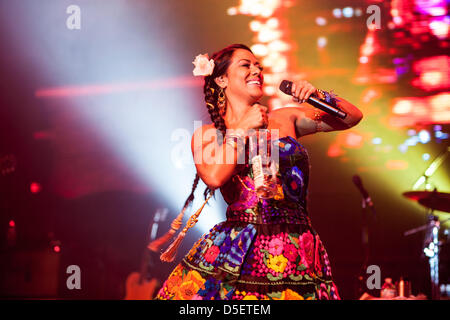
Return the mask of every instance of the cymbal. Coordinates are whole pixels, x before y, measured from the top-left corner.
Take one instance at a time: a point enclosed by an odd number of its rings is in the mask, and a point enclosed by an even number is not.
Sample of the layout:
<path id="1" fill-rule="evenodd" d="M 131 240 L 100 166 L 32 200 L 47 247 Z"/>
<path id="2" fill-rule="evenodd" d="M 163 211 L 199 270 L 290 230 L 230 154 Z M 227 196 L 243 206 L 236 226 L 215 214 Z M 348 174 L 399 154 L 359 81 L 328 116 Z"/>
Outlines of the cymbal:
<path id="1" fill-rule="evenodd" d="M 408 192 L 404 192 L 402 195 L 411 200 L 418 201 L 422 205 L 430 209 L 442 211 L 446 212 L 450 212 L 450 193 L 445 193 L 433 191 L 410 191 Z"/>

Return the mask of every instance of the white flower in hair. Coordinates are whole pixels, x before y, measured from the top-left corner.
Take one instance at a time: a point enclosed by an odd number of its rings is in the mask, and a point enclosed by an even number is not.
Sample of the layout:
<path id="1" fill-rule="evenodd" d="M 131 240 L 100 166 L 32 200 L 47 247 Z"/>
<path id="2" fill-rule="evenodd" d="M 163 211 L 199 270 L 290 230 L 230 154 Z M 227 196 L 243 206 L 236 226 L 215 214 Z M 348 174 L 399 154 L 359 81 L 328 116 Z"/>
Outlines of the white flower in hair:
<path id="1" fill-rule="evenodd" d="M 208 76 L 212 74 L 214 69 L 214 60 L 209 58 L 208 54 L 199 54 L 201 55 L 197 55 L 195 59 L 192 63 L 193 63 L 195 67 L 193 71 L 193 75 L 196 76 Z"/>

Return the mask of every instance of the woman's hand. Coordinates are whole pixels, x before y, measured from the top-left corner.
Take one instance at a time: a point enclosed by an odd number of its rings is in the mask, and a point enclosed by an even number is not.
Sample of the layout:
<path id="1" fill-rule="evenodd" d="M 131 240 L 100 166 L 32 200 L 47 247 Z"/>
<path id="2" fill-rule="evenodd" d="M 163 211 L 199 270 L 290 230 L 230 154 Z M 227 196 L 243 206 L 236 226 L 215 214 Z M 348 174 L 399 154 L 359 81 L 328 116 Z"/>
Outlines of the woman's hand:
<path id="1" fill-rule="evenodd" d="M 226 126 L 232 129 L 241 129 L 245 130 L 263 128 L 267 127 L 268 121 L 268 107 L 256 103 L 246 111 L 239 121 L 234 125 Z"/>
<path id="2" fill-rule="evenodd" d="M 293 82 L 292 87 L 292 91 L 293 101 L 302 103 L 306 101 L 309 97 L 312 94 L 316 94 L 317 89 L 310 83 L 309 82 L 305 80 L 300 80 L 302 81 Z"/>

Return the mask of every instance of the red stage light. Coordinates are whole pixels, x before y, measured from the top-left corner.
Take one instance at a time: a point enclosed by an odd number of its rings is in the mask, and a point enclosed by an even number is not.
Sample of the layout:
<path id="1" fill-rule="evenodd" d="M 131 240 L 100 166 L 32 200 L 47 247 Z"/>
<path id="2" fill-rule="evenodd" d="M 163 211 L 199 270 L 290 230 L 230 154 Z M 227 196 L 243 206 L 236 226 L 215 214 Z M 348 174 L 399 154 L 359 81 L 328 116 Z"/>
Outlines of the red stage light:
<path id="1" fill-rule="evenodd" d="M 40 184 L 36 182 L 32 182 L 30 185 L 30 189 L 31 193 L 39 193 L 42 189 L 41 185 Z"/>
<path id="2" fill-rule="evenodd" d="M 330 146 L 328 150 L 327 155 L 330 157 L 337 157 L 341 156 L 345 153 L 341 148 L 339 144 L 335 143 L 331 145 Z"/>
<path id="3" fill-rule="evenodd" d="M 435 90 L 440 89 L 447 89 L 450 85 L 449 73 L 450 71 L 450 58 L 446 56 L 440 55 L 442 56 L 436 56 L 429 58 L 425 58 L 414 62 L 413 66 L 414 72 L 419 76 L 411 81 L 413 85 L 427 91 Z"/>
<path id="4" fill-rule="evenodd" d="M 15 227 L 15 221 L 14 220 L 10 220 L 9 222 L 9 226 L 13 228 Z"/>
<path id="5" fill-rule="evenodd" d="M 62 250 L 61 249 L 59 245 L 55 245 L 53 248 L 53 251 L 57 253 L 58 253 Z"/>

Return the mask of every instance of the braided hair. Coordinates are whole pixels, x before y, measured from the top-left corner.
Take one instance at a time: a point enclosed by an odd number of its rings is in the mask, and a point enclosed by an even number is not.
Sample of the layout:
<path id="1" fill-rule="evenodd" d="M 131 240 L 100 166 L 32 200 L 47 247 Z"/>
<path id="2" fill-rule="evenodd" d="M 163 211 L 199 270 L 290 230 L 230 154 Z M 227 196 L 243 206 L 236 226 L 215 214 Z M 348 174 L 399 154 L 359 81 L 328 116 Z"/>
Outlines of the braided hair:
<path id="1" fill-rule="evenodd" d="M 217 104 L 219 96 L 219 86 L 215 83 L 214 79 L 222 75 L 226 74 L 233 54 L 236 49 L 244 49 L 252 52 L 246 45 L 235 44 L 227 47 L 213 54 L 211 59 L 214 59 L 214 69 L 211 75 L 205 77 L 204 89 L 205 101 L 213 123 L 216 129 L 222 133 L 220 136 L 224 136 L 226 132 L 226 126 L 220 112 Z M 169 262 L 174 260 L 177 251 L 186 234 L 187 230 L 193 227 L 197 221 L 198 216 L 211 196 L 215 195 L 215 189 L 210 189 L 208 186 L 204 192 L 205 202 L 196 213 L 192 215 L 184 228 L 178 235 L 174 242 L 161 255 L 161 260 Z M 165 243 L 180 229 L 185 210 L 194 201 L 194 194 L 200 178 L 197 172 L 196 174 L 190 194 L 186 200 L 183 209 L 171 225 L 171 229 L 163 236 L 155 240 L 148 246 L 150 250 L 156 251 Z M 227 110 L 223 110 L 223 115 Z M 223 143 L 223 141 L 218 141 L 218 143 Z"/>
<path id="2" fill-rule="evenodd" d="M 252 53 L 251 49 L 245 45 L 241 44 L 234 44 L 214 53 L 211 57 L 214 61 L 214 69 L 211 75 L 205 76 L 204 80 L 203 93 L 204 91 L 206 105 L 212 121 L 216 129 L 221 132 L 221 137 L 225 136 L 226 131 L 226 127 L 224 119 L 220 114 L 219 109 L 217 104 L 220 87 L 216 83 L 214 79 L 227 73 L 233 53 L 238 49 L 243 49 Z M 194 193 L 199 180 L 198 172 L 195 177 L 191 192 L 185 203 L 186 208 L 194 199 Z M 207 187 L 204 192 L 205 200 L 209 193 L 215 194 L 215 189 L 211 189 Z M 226 105 L 223 111 L 224 115 L 226 111 Z M 222 140 L 217 142 L 222 143 Z"/>

